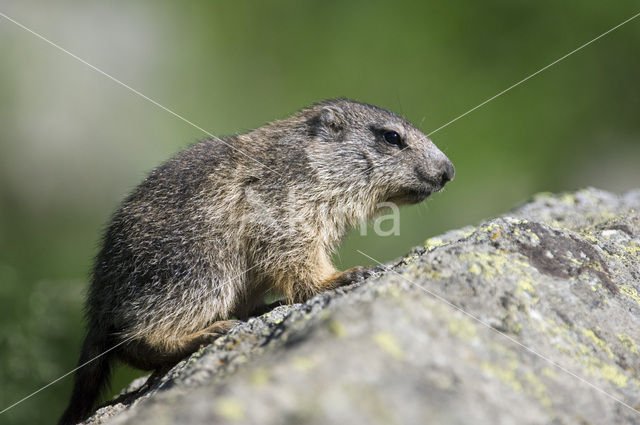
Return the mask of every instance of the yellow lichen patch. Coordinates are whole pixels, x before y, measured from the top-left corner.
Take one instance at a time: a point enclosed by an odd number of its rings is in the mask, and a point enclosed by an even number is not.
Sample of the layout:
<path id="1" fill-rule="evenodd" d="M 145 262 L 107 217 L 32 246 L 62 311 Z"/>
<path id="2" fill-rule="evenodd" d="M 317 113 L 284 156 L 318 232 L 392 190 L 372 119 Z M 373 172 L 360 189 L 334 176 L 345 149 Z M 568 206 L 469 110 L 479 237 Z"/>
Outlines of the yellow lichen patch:
<path id="1" fill-rule="evenodd" d="M 515 390 L 522 391 L 529 394 L 536 395 L 540 395 L 539 399 L 543 399 L 542 394 L 546 394 L 546 388 L 540 381 L 517 372 L 520 367 L 520 363 L 517 353 L 501 344 L 491 343 L 490 346 L 492 352 L 499 356 L 499 360 L 493 362 L 483 361 L 480 367 L 486 372 L 495 376 Z"/>
<path id="2" fill-rule="evenodd" d="M 584 265 L 602 273 L 606 273 L 604 269 L 603 268 L 601 263 L 596 261 L 586 261 L 588 262 L 583 262 L 583 266 Z"/>
<path id="3" fill-rule="evenodd" d="M 585 372 L 593 376 L 599 376 L 609 381 L 620 388 L 625 388 L 628 384 L 628 377 L 623 373 L 621 371 L 617 365 L 608 363 L 590 353 L 589 349 L 583 344 L 578 343 L 578 353 L 574 353 L 574 358 L 577 360 L 582 362 Z"/>
<path id="4" fill-rule="evenodd" d="M 401 273 L 407 280 L 412 281 L 419 279 L 429 278 L 432 279 L 438 279 L 451 277 L 451 270 L 438 270 L 434 269 L 432 265 L 428 264 L 418 263 L 413 263 L 416 265 L 412 267 L 406 267 Z M 398 295 L 402 296 L 403 292 L 399 290 L 395 293 L 385 290 L 385 293 L 388 293 L 393 296 L 397 293 Z"/>
<path id="5" fill-rule="evenodd" d="M 527 233 L 531 239 L 531 240 L 535 241 L 539 241 L 540 240 L 539 236 L 530 229 L 526 229 Z"/>
<path id="6" fill-rule="evenodd" d="M 428 252 L 440 246 L 444 246 L 444 242 L 441 239 L 437 238 L 430 238 L 425 241 L 425 248 L 426 248 Z"/>
<path id="7" fill-rule="evenodd" d="M 527 262 L 508 256 L 501 254 L 479 253 L 465 253 L 461 255 L 459 259 L 469 261 L 471 264 L 469 270 L 475 274 L 483 274 L 486 278 L 491 279 L 506 272 L 516 275 L 523 276 L 529 276 L 523 269 L 530 267 Z"/>
<path id="8" fill-rule="evenodd" d="M 478 264 L 474 263 L 469 266 L 469 271 L 474 274 L 478 275 L 482 273 L 482 270 Z"/>
<path id="9" fill-rule="evenodd" d="M 215 410 L 217 414 L 226 419 L 230 421 L 240 421 L 244 419 L 245 415 L 244 409 L 242 404 L 238 401 L 234 399 L 227 397 L 222 397 L 215 400 L 214 405 Z"/>
<path id="10" fill-rule="evenodd" d="M 579 266 L 583 266 L 584 262 L 580 261 L 574 257 L 573 256 L 571 252 L 568 253 L 571 255 L 567 255 L 565 258 L 575 264 Z"/>
<path id="11" fill-rule="evenodd" d="M 564 194 L 559 198 L 560 202 L 572 205 L 573 204 L 575 203 L 575 198 L 573 194 Z"/>
<path id="12" fill-rule="evenodd" d="M 263 367 L 259 367 L 250 375 L 250 382 L 255 386 L 260 387 L 265 386 L 269 379 L 269 373 L 267 369 Z"/>
<path id="13" fill-rule="evenodd" d="M 620 287 L 620 291 L 628 297 L 632 299 L 639 305 L 640 305 L 640 296 L 636 290 L 636 289 L 627 285 L 621 285 Z"/>
<path id="14" fill-rule="evenodd" d="M 532 276 L 530 271 L 532 267 L 529 263 L 521 259 L 511 255 L 504 255 L 500 253 L 491 254 L 489 253 L 465 253 L 459 256 L 461 260 L 469 261 L 470 265 L 468 267 L 469 272 L 477 275 L 481 275 L 488 279 L 492 279 L 498 276 L 506 275 L 518 278 L 517 285 L 515 290 L 516 294 L 521 297 L 525 292 L 531 297 L 526 297 L 523 301 L 529 304 L 534 304 L 538 302 L 539 298 L 533 296 L 535 292 L 536 281 Z"/>
<path id="15" fill-rule="evenodd" d="M 535 293 L 534 285 L 536 282 L 531 279 L 520 279 L 517 284 L 517 289 L 516 294 L 521 295 L 525 292 L 527 292 L 532 295 Z"/>
<path id="16" fill-rule="evenodd" d="M 481 267 L 483 273 L 487 278 L 491 279 L 499 275 L 503 274 L 504 269 L 507 265 L 507 259 L 502 255 L 479 253 L 467 253 L 460 256 L 460 258 L 474 263 Z"/>
<path id="17" fill-rule="evenodd" d="M 634 340 L 628 335 L 623 333 L 617 335 L 618 338 L 626 349 L 631 353 L 636 355 L 640 354 L 638 347 Z"/>
<path id="18" fill-rule="evenodd" d="M 452 318 L 448 324 L 448 329 L 451 334 L 459 338 L 464 340 L 468 340 L 473 338 L 477 335 L 477 331 L 475 325 L 469 320 L 465 318 Z"/>
<path id="19" fill-rule="evenodd" d="M 433 378 L 432 383 L 441 389 L 449 389 L 453 387 L 454 383 L 454 381 L 452 377 L 448 376 L 437 376 Z"/>
<path id="20" fill-rule="evenodd" d="M 415 266 L 415 262 L 419 257 L 420 256 L 416 254 L 412 254 L 407 256 L 403 259 L 403 262 L 410 268 L 414 268 Z"/>
<path id="21" fill-rule="evenodd" d="M 553 370 L 547 367 L 543 367 L 541 370 L 541 374 L 544 376 L 554 379 L 558 379 L 559 377 L 559 375 Z"/>
<path id="22" fill-rule="evenodd" d="M 614 355 L 611 349 L 606 342 L 597 336 L 592 330 L 588 329 L 583 329 L 582 334 L 589 338 L 596 346 L 607 354 L 610 358 L 614 358 Z"/>
<path id="23" fill-rule="evenodd" d="M 582 364 L 584 372 L 593 376 L 599 376 L 622 388 L 626 387 L 629 383 L 629 379 L 620 369 L 617 365 L 606 362 L 593 354 L 593 348 L 582 343 L 577 340 L 576 335 L 569 326 L 559 326 L 549 319 L 545 321 L 539 321 L 537 327 L 542 331 L 550 334 L 554 336 L 552 340 L 554 347 L 559 351 L 572 358 L 576 364 Z M 582 334 L 588 337 L 596 345 L 611 357 L 613 354 L 610 347 L 591 330 L 583 330 Z M 636 386 L 635 382 L 631 381 Z"/>
<path id="24" fill-rule="evenodd" d="M 400 360 L 404 359 L 404 353 L 397 340 L 391 333 L 387 332 L 378 332 L 373 337 L 374 342 L 386 352 L 396 359 Z"/>
<path id="25" fill-rule="evenodd" d="M 400 298 L 404 296 L 404 292 L 400 290 L 397 286 L 388 286 L 384 291 L 385 295 L 389 295 L 393 298 Z"/>
<path id="26" fill-rule="evenodd" d="M 317 365 L 314 359 L 310 357 L 297 356 L 292 359 L 292 366 L 296 369 L 302 372 L 308 372 L 314 369 Z"/>
<path id="27" fill-rule="evenodd" d="M 481 231 L 486 232 L 490 232 L 496 230 L 500 230 L 501 228 L 502 227 L 495 223 L 492 223 L 480 228 Z"/>
<path id="28" fill-rule="evenodd" d="M 550 220 L 547 224 L 552 227 L 558 228 L 567 229 L 567 227 L 565 223 L 557 220 Z"/>
<path id="29" fill-rule="evenodd" d="M 471 229 L 467 231 L 461 232 L 461 237 L 465 239 L 472 235 L 476 232 L 477 229 L 475 228 L 471 228 Z"/>
<path id="30" fill-rule="evenodd" d="M 588 364 L 587 369 L 588 372 L 594 375 L 599 375 L 621 388 L 625 388 L 628 383 L 628 377 L 620 371 L 618 367 L 615 365 L 610 364 L 594 357 L 591 362 Z"/>
<path id="31" fill-rule="evenodd" d="M 332 320 L 328 322 L 328 324 L 329 330 L 338 338 L 345 338 L 347 335 L 347 331 L 343 324 L 338 321 L 334 320 Z"/>
<path id="32" fill-rule="evenodd" d="M 545 322 L 547 326 L 546 331 L 552 335 L 559 335 L 565 333 L 567 329 L 569 325 L 563 324 L 563 326 L 558 325 L 555 321 L 550 318 L 545 318 Z"/>
<path id="33" fill-rule="evenodd" d="M 622 388 L 626 387 L 629 383 L 629 379 L 620 369 L 617 365 L 608 363 L 593 354 L 593 349 L 577 340 L 574 332 L 572 332 L 559 326 L 555 326 L 551 332 L 556 336 L 553 341 L 555 348 L 561 352 L 573 358 L 575 362 L 582 365 L 584 372 L 593 376 L 599 376 Z M 609 354 L 613 355 L 610 348 L 590 330 L 583 330 L 582 333 L 590 339 L 600 348 Z M 550 333 L 550 329 L 543 329 Z"/>
<path id="34" fill-rule="evenodd" d="M 524 375 L 524 379 L 527 384 L 525 392 L 529 393 L 539 400 L 542 405 L 546 407 L 551 407 L 551 400 L 549 396 L 547 387 L 543 383 L 534 373 L 529 371 Z"/>
<path id="35" fill-rule="evenodd" d="M 518 334 L 522 331 L 523 327 L 524 326 L 520 323 L 517 323 L 511 326 L 510 331 L 516 334 Z"/>
<path id="36" fill-rule="evenodd" d="M 434 270 L 427 276 L 433 279 L 439 279 L 443 276 L 442 275 L 436 271 Z"/>
<path id="37" fill-rule="evenodd" d="M 582 238 L 593 243 L 598 243 L 599 241 L 597 238 L 590 233 L 584 233 L 580 235 Z"/>
<path id="38" fill-rule="evenodd" d="M 537 330 L 550 336 L 550 339 L 558 350 L 568 355 L 573 355 L 574 352 L 575 342 L 572 338 L 574 334 L 569 332 L 572 327 L 565 323 L 560 325 L 550 318 L 543 318 L 537 311 L 532 309 L 529 316 L 529 323 Z"/>
<path id="39" fill-rule="evenodd" d="M 517 378 L 516 371 L 516 367 L 510 367 L 509 362 L 507 363 L 507 367 L 503 367 L 502 365 L 497 365 L 486 361 L 481 364 L 481 368 L 486 372 L 496 377 L 508 385 L 513 389 L 519 391 L 523 391 L 523 386 Z"/>
<path id="40" fill-rule="evenodd" d="M 629 245 L 621 247 L 626 254 L 635 255 L 639 253 L 640 253 L 640 244 L 637 242 L 632 240 Z"/>

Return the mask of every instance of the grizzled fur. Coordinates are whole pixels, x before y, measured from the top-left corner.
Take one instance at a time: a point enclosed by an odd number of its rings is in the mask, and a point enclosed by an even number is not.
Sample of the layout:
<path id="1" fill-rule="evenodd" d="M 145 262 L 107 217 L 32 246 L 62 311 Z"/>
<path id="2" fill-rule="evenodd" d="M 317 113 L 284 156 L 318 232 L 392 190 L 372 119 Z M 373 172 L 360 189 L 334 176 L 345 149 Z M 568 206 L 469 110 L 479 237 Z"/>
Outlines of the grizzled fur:
<path id="1" fill-rule="evenodd" d="M 245 134 L 220 139 L 212 138 L 193 145 L 153 171 L 123 203 L 112 219 L 96 262 L 87 302 L 88 331 L 80 360 L 81 365 L 113 347 L 117 347 L 78 370 L 71 403 L 60 423 L 72 423 L 87 416 L 108 378 L 110 359 L 119 359 L 141 369 L 158 369 L 172 364 L 231 327 L 230 317 L 245 318 L 260 308 L 267 291 L 282 293 L 288 302 L 298 302 L 348 281 L 352 271 L 337 273 L 329 257 L 348 229 L 373 215 L 379 202 L 418 203 L 453 178 L 453 166 L 428 138 L 406 120 L 384 109 L 340 98 L 318 103 L 285 119 L 271 123 Z M 404 149 L 384 141 L 384 131 L 396 131 L 406 143 Z"/>

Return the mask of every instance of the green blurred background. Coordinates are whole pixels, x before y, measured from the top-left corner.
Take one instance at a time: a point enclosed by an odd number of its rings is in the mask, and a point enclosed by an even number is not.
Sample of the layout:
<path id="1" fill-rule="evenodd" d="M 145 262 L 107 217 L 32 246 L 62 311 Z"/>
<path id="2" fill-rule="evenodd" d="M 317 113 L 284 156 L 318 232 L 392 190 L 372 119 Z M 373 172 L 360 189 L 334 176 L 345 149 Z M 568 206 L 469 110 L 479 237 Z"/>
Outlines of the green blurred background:
<path id="1" fill-rule="evenodd" d="M 348 97 L 392 109 L 429 132 L 640 11 L 637 1 L 575 1 L 399 2 L 357 1 L 275 2 L 215 1 L 165 2 L 24 1 L 2 0 L 1 11 L 216 135 L 247 131 L 323 98 Z M 100 232 L 119 201 L 156 165 L 204 134 L 61 52 L 5 19 L 0 21 L 0 410 L 74 367 L 82 335 L 82 298 Z M 354 250 L 360 248 L 376 259 L 391 260 L 433 235 L 502 213 L 540 191 L 563 191 L 592 186 L 619 192 L 640 185 L 640 22 L 639 18 L 432 136 L 457 167 L 456 180 L 423 205 L 403 208 L 400 237 L 350 236 L 335 257 L 339 267 L 372 263 Z M 68 399 L 71 381 L 69 376 L 1 416 L 0 423 L 54 423 Z M 138 373 L 121 367 L 112 386 L 113 394 Z"/>

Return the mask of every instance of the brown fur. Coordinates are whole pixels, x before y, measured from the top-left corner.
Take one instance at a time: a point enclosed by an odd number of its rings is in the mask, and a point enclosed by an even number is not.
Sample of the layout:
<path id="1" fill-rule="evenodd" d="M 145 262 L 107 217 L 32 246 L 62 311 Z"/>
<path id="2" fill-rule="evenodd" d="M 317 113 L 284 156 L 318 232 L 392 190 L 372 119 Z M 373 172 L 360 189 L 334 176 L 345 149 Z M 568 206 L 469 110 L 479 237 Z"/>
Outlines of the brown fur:
<path id="1" fill-rule="evenodd" d="M 329 260 L 332 252 L 349 228 L 372 216 L 379 202 L 413 203 L 421 201 L 453 178 L 453 166 L 426 136 L 401 117 L 380 108 L 340 98 L 319 103 L 286 118 L 266 125 L 248 133 L 221 139 L 206 139 L 188 148 L 153 171 L 122 204 L 111 220 L 95 265 L 87 302 L 88 332 L 79 363 L 121 342 L 120 346 L 78 371 L 69 408 L 61 420 L 62 424 L 74 423 L 89 414 L 101 387 L 107 382 L 109 361 L 116 358 L 142 369 L 159 369 L 176 362 L 233 326 L 228 318 L 245 318 L 262 305 L 265 292 L 274 291 L 283 294 L 287 302 L 301 302 L 324 290 L 349 282 L 360 269 L 339 273 Z M 402 149 L 385 141 L 384 131 L 397 131 L 407 145 Z"/>

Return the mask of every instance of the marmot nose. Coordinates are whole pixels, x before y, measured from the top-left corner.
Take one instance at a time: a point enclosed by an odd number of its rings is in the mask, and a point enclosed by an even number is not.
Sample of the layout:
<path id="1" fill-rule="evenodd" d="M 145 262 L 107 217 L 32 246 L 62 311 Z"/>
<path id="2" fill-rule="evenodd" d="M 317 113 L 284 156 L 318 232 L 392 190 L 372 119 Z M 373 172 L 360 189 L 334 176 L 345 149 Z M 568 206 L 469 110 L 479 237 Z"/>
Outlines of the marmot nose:
<path id="1" fill-rule="evenodd" d="M 440 180 L 441 186 L 443 186 L 448 182 L 453 180 L 454 178 L 455 173 L 455 169 L 452 163 L 447 159 L 443 164 L 441 168 L 442 168 L 442 170 L 440 176 Z"/>

